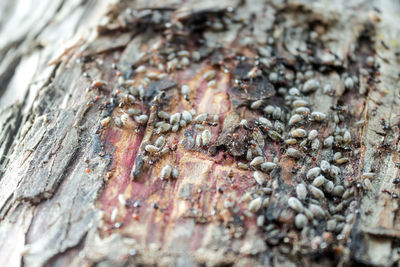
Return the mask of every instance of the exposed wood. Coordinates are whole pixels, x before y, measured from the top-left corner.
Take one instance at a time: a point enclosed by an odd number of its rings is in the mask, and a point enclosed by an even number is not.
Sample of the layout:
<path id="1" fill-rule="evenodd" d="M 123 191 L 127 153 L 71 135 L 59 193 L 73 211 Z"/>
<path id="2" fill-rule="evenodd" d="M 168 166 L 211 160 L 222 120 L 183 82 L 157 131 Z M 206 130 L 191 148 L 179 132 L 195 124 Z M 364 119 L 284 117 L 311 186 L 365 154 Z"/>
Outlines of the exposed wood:
<path id="1" fill-rule="evenodd" d="M 0 261 L 2 266 L 123 266 L 128 264 L 196 266 L 233 265 L 242 266 L 275 265 L 355 265 L 391 266 L 399 262 L 398 181 L 400 162 L 398 157 L 399 121 L 400 5 L 393 1 L 332 1 L 321 3 L 306 1 L 183 1 L 21 1 L 0 2 L 0 228 Z M 322 178 L 310 179 L 309 169 L 320 166 Z M 161 110 L 167 112 L 171 118 L 162 118 Z M 164 135 L 166 144 L 155 140 Z M 317 131 L 316 137 L 308 134 L 313 130 Z"/>

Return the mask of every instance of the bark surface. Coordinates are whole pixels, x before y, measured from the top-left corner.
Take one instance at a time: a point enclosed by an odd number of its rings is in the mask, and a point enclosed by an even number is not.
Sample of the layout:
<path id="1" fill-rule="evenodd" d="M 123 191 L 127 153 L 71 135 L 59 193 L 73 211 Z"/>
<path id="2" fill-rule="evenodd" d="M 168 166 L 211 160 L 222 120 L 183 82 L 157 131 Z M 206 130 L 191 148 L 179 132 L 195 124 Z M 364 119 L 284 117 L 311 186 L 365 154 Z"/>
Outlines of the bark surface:
<path id="1" fill-rule="evenodd" d="M 398 264 L 400 247 L 399 200 L 399 138 L 400 4 L 395 1 L 326 1 L 320 4 L 309 1 L 141 1 L 18 0 L 0 2 L 0 266 L 103 266 L 150 265 L 193 266 L 202 265 L 267 266 L 354 265 L 390 266 Z M 323 179 L 310 179 L 306 174 L 316 166 L 321 166 Z M 165 142 L 152 146 L 160 136 L 165 136 Z M 257 156 L 271 165 L 257 164 Z M 304 198 L 299 184 L 306 185 Z M 307 134 L 317 129 L 316 138 Z M 186 84 L 190 91 L 181 88 Z"/>

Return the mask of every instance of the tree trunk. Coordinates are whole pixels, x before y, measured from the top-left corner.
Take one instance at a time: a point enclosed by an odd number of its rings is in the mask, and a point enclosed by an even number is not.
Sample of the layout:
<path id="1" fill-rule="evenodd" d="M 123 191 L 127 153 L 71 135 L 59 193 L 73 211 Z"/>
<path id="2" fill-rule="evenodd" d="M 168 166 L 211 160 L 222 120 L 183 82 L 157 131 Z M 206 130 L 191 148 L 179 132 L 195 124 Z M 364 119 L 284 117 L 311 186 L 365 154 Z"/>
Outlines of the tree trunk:
<path id="1" fill-rule="evenodd" d="M 327 1 L 321 4 L 310 1 L 178 1 L 124 1 L 23 0 L 0 2 L 0 219 L 0 266 L 93 266 L 158 265 L 185 266 L 208 265 L 267 266 L 356 265 L 390 266 L 399 262 L 400 232 L 398 217 L 399 123 L 400 25 L 398 21 L 400 7 L 397 1 Z"/>

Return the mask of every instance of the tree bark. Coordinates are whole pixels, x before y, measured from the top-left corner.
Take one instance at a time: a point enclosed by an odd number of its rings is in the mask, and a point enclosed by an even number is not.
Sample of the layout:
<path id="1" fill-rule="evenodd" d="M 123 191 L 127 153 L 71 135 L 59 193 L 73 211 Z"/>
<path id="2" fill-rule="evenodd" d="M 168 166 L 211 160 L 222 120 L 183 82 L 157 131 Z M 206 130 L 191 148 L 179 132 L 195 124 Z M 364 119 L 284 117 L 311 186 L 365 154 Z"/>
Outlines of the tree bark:
<path id="1" fill-rule="evenodd" d="M 192 266 L 203 265 L 268 266 L 353 265 L 390 266 L 398 264 L 400 247 L 398 214 L 399 124 L 400 6 L 396 1 L 332 1 L 321 3 L 310 1 L 140 1 L 122 1 L 25 0 L 0 2 L 0 239 L 0 266 L 106 266 L 151 265 Z M 317 180 L 309 170 L 316 167 Z"/>

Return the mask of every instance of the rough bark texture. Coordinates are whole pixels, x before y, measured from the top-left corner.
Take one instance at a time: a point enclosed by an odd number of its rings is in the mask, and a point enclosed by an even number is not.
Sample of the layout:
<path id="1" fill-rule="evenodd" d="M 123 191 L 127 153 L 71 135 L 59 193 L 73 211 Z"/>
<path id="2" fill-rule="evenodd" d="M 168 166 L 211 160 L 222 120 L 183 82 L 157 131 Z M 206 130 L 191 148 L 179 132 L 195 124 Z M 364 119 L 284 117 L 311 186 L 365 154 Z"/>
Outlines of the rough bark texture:
<path id="1" fill-rule="evenodd" d="M 359 265 L 389 266 L 398 264 L 400 241 L 397 180 L 400 164 L 398 142 L 399 136 L 400 4 L 396 1 L 326 1 L 320 4 L 309 1 L 137 1 L 22 0 L 0 2 L 0 266 L 125 266 L 131 264 L 185 266 L 208 265 L 259 266 Z M 161 131 L 176 119 L 163 119 L 159 112 L 164 111 L 171 115 L 184 110 L 194 113 L 172 130 Z M 307 178 L 308 170 L 319 165 L 325 178 L 323 186 Z M 318 137 L 290 138 L 296 128 L 318 131 Z M 257 156 L 277 165 L 268 171 L 251 162 Z M 167 140 L 163 150 L 147 146 L 154 144 L 160 135 Z M 295 100 L 306 100 L 308 109 L 296 109 Z M 305 184 L 307 196 L 301 200 L 298 184 Z M 169 177 L 166 165 L 176 169 L 177 178 Z M 301 121 L 292 124 L 290 118 L 298 112 Z M 321 161 L 330 162 L 329 171 L 322 168 Z M 188 85 L 191 91 L 185 95 L 181 85 Z M 293 202 L 291 197 L 300 198 L 301 206 Z M 199 114 L 206 114 L 204 119 L 194 120 Z M 321 192 L 308 185 L 313 184 L 321 187 Z M 333 135 L 333 145 L 325 139 Z"/>

